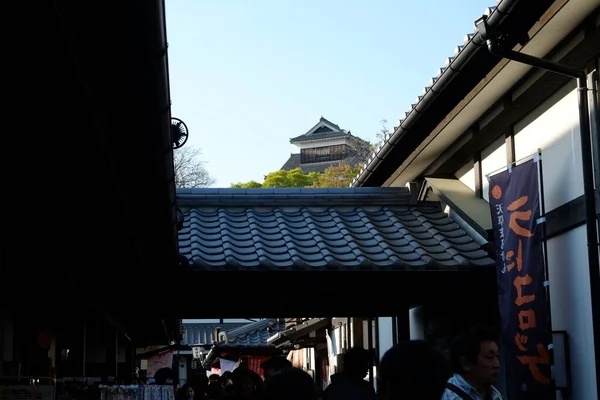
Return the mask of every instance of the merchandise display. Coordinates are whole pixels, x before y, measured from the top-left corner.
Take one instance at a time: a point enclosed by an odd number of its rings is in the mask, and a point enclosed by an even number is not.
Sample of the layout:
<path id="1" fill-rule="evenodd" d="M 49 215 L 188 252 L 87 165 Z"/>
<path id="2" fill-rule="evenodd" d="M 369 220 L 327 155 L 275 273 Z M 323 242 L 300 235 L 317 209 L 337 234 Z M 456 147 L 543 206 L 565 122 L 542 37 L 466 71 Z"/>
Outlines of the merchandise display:
<path id="1" fill-rule="evenodd" d="M 174 386 L 170 385 L 100 385 L 100 399 L 103 400 L 175 400 Z"/>

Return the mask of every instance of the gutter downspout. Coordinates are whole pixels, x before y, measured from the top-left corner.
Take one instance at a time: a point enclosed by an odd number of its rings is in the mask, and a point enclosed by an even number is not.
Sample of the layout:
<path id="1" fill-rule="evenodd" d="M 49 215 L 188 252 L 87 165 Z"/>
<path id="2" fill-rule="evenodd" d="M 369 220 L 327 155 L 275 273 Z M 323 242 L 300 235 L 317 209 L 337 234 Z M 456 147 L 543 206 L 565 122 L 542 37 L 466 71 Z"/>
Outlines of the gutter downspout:
<path id="1" fill-rule="evenodd" d="M 359 176 L 354 180 L 351 186 L 362 186 L 381 162 L 387 155 L 391 149 L 395 147 L 402 137 L 409 133 L 416 121 L 420 119 L 420 114 L 430 107 L 453 79 L 460 74 L 461 70 L 474 55 L 485 45 L 485 41 L 479 33 L 466 36 L 464 47 L 460 46 L 455 51 L 455 57 L 447 59 L 445 67 L 440 69 L 437 77 L 431 79 L 429 86 L 425 90 L 423 95 L 418 97 L 416 103 L 412 105 L 405 118 L 401 120 L 393 132 L 385 138 L 383 143 L 375 149 L 360 172 Z M 520 0 L 502 0 L 495 9 L 490 9 L 488 23 L 494 27 L 503 23 Z"/>
<path id="2" fill-rule="evenodd" d="M 174 171 L 172 142 L 171 135 L 171 109 L 170 86 L 168 55 L 168 47 L 166 21 L 166 7 L 165 0 L 160 0 L 157 2 L 158 12 L 158 22 L 160 27 L 157 46 L 162 53 L 159 69 L 162 80 L 159 86 L 165 92 L 161 94 L 161 98 L 166 99 L 162 113 L 158 117 L 159 122 L 164 124 L 163 129 L 162 141 L 165 157 L 160 160 L 166 164 L 166 169 L 165 184 L 168 185 L 169 195 L 168 199 L 171 218 L 170 237 L 174 242 L 175 248 L 173 264 L 177 265 L 179 252 L 178 243 L 176 200 Z M 181 334 L 170 332 L 164 330 L 168 340 L 179 343 Z M 178 318 L 170 321 L 162 319 L 163 327 L 168 327 L 173 322 L 176 327 L 182 324 L 182 320 Z M 161 121 L 165 114 L 167 115 L 167 121 Z"/>
<path id="3" fill-rule="evenodd" d="M 485 38 L 489 52 L 496 56 L 518 62 L 536 68 L 577 79 L 578 101 L 581 148 L 586 222 L 587 252 L 589 263 L 589 273 L 591 296 L 591 303 L 595 358 L 596 386 L 597 394 L 600 394 L 600 266 L 595 194 L 596 190 L 594 180 L 594 164 L 592 156 L 592 145 L 588 97 L 587 72 L 582 70 L 505 48 L 502 42 L 500 32 L 496 32 L 486 23 L 487 17 L 484 16 L 475 22 L 481 36 Z"/>

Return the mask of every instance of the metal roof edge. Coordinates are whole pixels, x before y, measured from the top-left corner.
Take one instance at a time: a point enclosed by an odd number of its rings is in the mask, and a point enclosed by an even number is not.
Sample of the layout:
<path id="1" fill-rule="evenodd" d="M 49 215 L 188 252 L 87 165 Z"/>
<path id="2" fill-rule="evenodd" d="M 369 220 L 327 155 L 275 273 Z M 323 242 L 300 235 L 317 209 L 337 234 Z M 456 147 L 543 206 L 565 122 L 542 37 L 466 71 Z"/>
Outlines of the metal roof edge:
<path id="1" fill-rule="evenodd" d="M 431 78 L 429 85 L 424 88 L 422 95 L 417 96 L 415 103 L 411 104 L 403 119 L 399 120 L 392 133 L 387 134 L 381 143 L 377 145 L 368 160 L 363 166 L 357 176 L 352 180 L 351 187 L 360 187 L 370 176 L 389 152 L 410 129 L 425 111 L 432 105 L 439 94 L 444 90 L 454 77 L 458 75 L 477 50 L 485 44 L 478 32 L 465 35 L 463 44 L 456 47 L 453 56 L 446 58 L 445 65 L 438 69 L 438 75 Z M 501 0 L 496 6 L 486 8 L 484 13 L 488 18 L 488 23 L 492 28 L 500 25 L 521 0 Z"/>

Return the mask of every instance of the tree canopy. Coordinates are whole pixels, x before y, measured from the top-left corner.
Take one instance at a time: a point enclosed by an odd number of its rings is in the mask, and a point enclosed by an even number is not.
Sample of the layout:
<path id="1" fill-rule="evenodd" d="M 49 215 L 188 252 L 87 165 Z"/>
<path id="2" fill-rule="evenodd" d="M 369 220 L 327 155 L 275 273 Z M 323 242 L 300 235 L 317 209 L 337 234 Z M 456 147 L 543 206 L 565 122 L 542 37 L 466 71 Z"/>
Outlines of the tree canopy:
<path id="1" fill-rule="evenodd" d="M 352 180 L 358 173 L 361 168 L 358 166 L 351 166 L 339 163 L 328 168 L 322 173 L 312 172 L 305 174 L 300 167 L 289 171 L 281 170 L 267 174 L 263 183 L 252 181 L 241 183 L 236 183 L 231 185 L 232 188 L 302 188 L 306 187 L 327 188 L 336 188 L 349 187 Z"/>
<path id="2" fill-rule="evenodd" d="M 323 174 L 319 175 L 316 181 L 313 185 L 313 187 L 330 188 L 347 187 L 351 184 L 352 180 L 360 171 L 360 166 L 358 165 L 353 167 L 346 164 L 337 164 L 326 169 Z"/>

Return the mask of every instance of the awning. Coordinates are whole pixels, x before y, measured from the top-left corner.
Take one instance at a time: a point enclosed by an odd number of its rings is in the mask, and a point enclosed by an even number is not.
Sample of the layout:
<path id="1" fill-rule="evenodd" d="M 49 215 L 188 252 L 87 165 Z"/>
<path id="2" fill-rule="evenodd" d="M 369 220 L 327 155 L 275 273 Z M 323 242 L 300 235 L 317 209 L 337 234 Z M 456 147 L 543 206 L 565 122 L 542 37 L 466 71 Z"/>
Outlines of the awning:
<path id="1" fill-rule="evenodd" d="M 426 180 L 426 189 L 428 188 L 455 211 L 472 227 L 481 235 L 487 239 L 492 230 L 492 223 L 489 203 L 485 200 L 477 197 L 471 189 L 458 179 L 446 179 L 429 177 L 424 179 Z"/>
<path id="2" fill-rule="evenodd" d="M 220 358 L 235 359 L 245 355 L 261 355 L 265 356 L 280 355 L 281 351 L 272 344 L 267 341 L 274 333 L 285 330 L 285 323 L 277 319 L 263 319 L 228 331 L 224 333 L 224 340 L 217 343 L 210 350 L 203 362 L 203 367 L 208 370 Z"/>
<path id="3" fill-rule="evenodd" d="M 314 318 L 281 332 L 279 332 L 269 338 L 267 342 L 279 347 L 287 345 L 294 345 L 299 340 L 304 338 L 312 333 L 324 328 L 331 326 L 331 318 Z M 308 343 L 297 343 L 304 347 L 308 347 L 313 345 L 317 342 L 309 340 Z"/>

